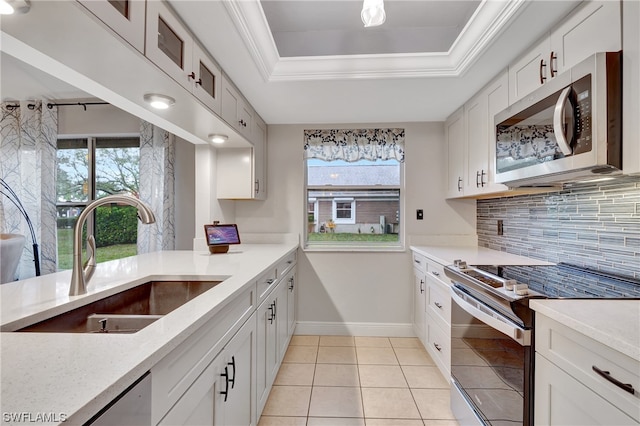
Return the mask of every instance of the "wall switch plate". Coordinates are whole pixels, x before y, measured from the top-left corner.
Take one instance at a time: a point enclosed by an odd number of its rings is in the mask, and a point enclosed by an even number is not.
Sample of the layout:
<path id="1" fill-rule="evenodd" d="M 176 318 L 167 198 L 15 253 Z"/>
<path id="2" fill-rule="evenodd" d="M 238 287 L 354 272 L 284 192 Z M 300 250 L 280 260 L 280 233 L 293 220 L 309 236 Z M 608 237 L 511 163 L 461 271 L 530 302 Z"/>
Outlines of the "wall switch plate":
<path id="1" fill-rule="evenodd" d="M 503 236 L 503 220 L 497 220 L 497 235 L 501 236 L 502 234 Z"/>
<path id="2" fill-rule="evenodd" d="M 423 220 L 424 218 L 424 214 L 423 209 L 417 209 L 416 212 L 416 219 L 419 220 Z"/>

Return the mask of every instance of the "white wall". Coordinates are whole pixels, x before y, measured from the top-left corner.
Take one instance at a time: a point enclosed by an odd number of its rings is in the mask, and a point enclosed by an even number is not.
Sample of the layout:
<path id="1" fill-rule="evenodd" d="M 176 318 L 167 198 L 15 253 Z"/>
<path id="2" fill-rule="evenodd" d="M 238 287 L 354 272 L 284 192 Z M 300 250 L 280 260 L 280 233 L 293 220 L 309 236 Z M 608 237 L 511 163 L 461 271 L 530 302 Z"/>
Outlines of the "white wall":
<path id="1" fill-rule="evenodd" d="M 268 127 L 268 196 L 266 201 L 236 201 L 235 218 L 242 232 L 302 233 L 305 225 L 304 165 L 303 158 L 303 129 L 318 128 L 405 127 L 407 157 L 405 164 L 404 216 L 401 220 L 405 225 L 406 236 L 425 236 L 475 235 L 475 201 L 445 201 L 444 180 L 446 168 L 443 123 L 377 123 L 373 124 L 323 125 L 274 125 Z M 411 335 L 412 277 L 409 249 L 403 252 L 370 253 L 299 251 L 299 281 L 298 318 L 300 322 L 296 332 L 315 332 L 381 335 Z M 422 222 L 414 219 L 417 207 L 425 210 L 425 218 Z"/>

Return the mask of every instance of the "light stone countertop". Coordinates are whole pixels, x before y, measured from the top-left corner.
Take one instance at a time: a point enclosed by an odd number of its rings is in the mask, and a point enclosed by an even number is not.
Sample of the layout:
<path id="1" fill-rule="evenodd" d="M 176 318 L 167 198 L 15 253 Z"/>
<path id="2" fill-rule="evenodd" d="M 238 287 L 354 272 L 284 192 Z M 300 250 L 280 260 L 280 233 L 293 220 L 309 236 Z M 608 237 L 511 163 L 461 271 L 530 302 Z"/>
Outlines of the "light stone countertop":
<path id="1" fill-rule="evenodd" d="M 443 265 L 453 264 L 454 260 L 459 259 L 466 261 L 468 265 L 553 265 L 553 263 L 499 251 L 477 246 L 430 246 L 412 245 L 410 249 L 434 261 Z"/>
<path id="2" fill-rule="evenodd" d="M 168 251 L 145 254 L 99 264 L 88 286 L 88 295 L 68 297 L 71 272 L 67 271 L 0 285 L 1 311 L 0 315 L 1 395 L 2 424 L 12 424 L 6 413 L 27 413 L 33 417 L 46 413 L 59 413 L 68 418 L 65 424 L 83 424 L 217 313 L 235 296 L 255 283 L 260 275 L 298 247 L 297 243 L 277 244 L 244 244 L 232 247 L 227 254 L 210 255 L 207 251 Z M 152 280 L 224 280 L 220 284 L 134 334 L 20 333 L 8 332 Z M 54 424 L 58 422 L 29 422 Z"/>
<path id="3" fill-rule="evenodd" d="M 575 299 L 565 299 L 563 300 L 531 300 L 530 305 L 535 311 L 579 332 L 636 360 L 640 359 L 640 300 L 586 299 L 579 300 Z"/>

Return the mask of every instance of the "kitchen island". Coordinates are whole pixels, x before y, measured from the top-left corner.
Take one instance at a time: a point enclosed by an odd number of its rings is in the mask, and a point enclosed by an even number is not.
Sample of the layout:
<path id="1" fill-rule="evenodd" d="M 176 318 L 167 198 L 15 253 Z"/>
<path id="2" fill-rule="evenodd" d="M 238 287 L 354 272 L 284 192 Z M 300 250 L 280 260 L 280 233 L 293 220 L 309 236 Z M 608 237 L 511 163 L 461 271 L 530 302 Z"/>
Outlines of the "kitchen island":
<path id="1" fill-rule="evenodd" d="M 82 424 L 87 421 L 220 312 L 229 302 L 253 286 L 264 272 L 275 267 L 284 259 L 295 254 L 297 243 L 276 244 L 244 244 L 233 247 L 227 254 L 211 255 L 205 251 L 165 251 L 145 254 L 99 264 L 88 286 L 88 293 L 81 296 L 68 297 L 71 272 L 66 271 L 7 284 L 0 286 L 1 307 L 1 396 L 3 424 L 21 423 L 15 413 L 26 413 L 22 420 L 44 419 L 43 423 L 55 424 L 65 420 L 65 424 Z M 11 332 L 25 326 L 153 280 L 223 281 L 216 286 L 134 334 L 46 333 Z"/>

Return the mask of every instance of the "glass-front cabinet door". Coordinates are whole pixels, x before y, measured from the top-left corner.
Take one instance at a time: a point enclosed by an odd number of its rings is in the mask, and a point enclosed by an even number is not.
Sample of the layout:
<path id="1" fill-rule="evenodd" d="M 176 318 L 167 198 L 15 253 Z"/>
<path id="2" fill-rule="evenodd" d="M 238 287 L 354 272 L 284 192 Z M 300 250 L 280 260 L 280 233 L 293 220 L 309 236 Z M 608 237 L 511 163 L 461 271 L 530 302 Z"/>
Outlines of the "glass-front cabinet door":
<path id="1" fill-rule="evenodd" d="M 214 112 L 219 115 L 221 110 L 222 80 L 221 70 L 218 66 L 197 43 L 194 43 L 193 50 L 193 72 L 195 75 L 193 91 L 197 98 L 206 105 Z"/>
<path id="2" fill-rule="evenodd" d="M 183 25 L 175 16 L 166 4 L 160 1 L 147 1 L 146 45 L 145 55 L 166 73 L 183 86 L 191 91 L 195 75 L 191 75 L 192 69 L 193 47 L 194 43 L 191 35 Z"/>
<path id="3" fill-rule="evenodd" d="M 115 32 L 123 38 L 140 52 L 144 54 L 145 32 L 145 0 L 78 0 L 81 4 Z"/>

